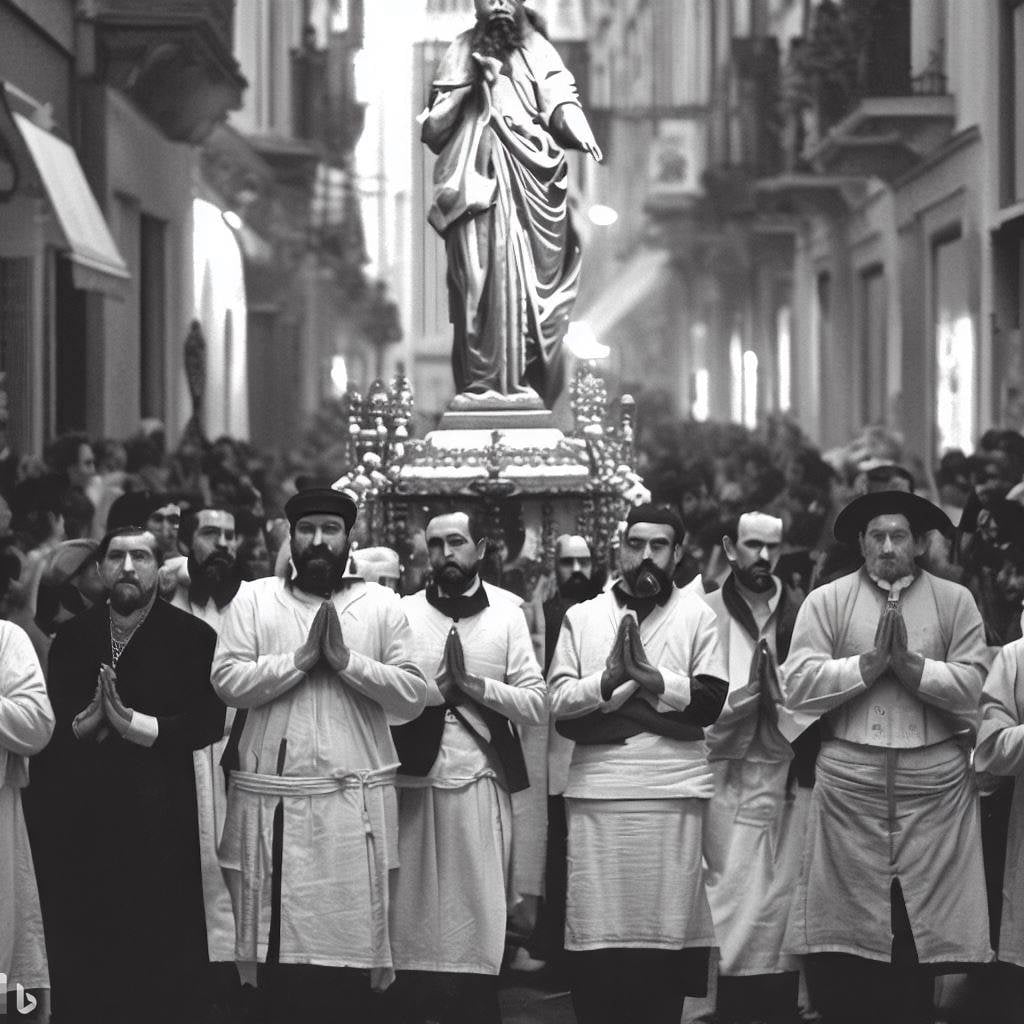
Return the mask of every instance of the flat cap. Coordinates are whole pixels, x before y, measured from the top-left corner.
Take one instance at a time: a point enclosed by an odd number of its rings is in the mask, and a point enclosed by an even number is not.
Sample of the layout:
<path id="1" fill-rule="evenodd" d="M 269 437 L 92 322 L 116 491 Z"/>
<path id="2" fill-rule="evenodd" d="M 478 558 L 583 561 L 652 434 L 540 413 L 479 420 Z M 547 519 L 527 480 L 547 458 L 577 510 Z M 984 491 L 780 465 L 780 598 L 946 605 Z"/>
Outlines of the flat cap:
<path id="1" fill-rule="evenodd" d="M 358 510 L 356 504 L 347 494 L 329 487 L 312 487 L 298 492 L 287 501 L 284 510 L 290 524 L 293 528 L 302 517 L 312 514 L 326 514 L 340 516 L 346 524 L 346 530 L 350 531 L 355 522 Z"/>

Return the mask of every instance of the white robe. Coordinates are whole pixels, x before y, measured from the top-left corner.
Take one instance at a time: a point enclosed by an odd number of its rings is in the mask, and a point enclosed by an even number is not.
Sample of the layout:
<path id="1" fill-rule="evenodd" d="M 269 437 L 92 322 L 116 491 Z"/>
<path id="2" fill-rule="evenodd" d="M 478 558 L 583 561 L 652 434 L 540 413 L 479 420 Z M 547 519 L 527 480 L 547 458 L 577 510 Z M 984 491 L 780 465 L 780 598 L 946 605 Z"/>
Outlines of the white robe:
<path id="1" fill-rule="evenodd" d="M 24 631 L 12 623 L 0 619 L 0 972 L 6 979 L 5 991 L 14 991 L 17 985 L 30 989 L 49 989 L 49 977 L 42 921 L 33 862 L 21 805 L 21 791 L 28 783 L 28 757 L 43 749 L 51 737 L 55 722 L 40 664 L 30 641 Z"/>
<path id="2" fill-rule="evenodd" d="M 1015 784 L 1009 824 L 1003 887 L 1003 897 L 998 954 L 1000 960 L 1024 967 L 1024 638 L 1007 644 L 998 651 L 984 686 L 981 708 L 982 719 L 974 761 L 976 770 L 1014 778 Z"/>
<path id="3" fill-rule="evenodd" d="M 798 970 L 798 959 L 782 951 L 791 894 L 798 878 L 810 791 L 798 788 L 787 795 L 786 786 L 790 759 L 760 742 L 756 731 L 750 740 L 750 717 L 758 715 L 760 695 L 748 687 L 756 642 L 727 609 L 721 589 L 704 598 L 716 615 L 720 648 L 726 659 L 730 689 L 721 717 L 706 731 L 715 779 L 715 795 L 708 808 L 704 852 L 709 867 L 708 894 L 720 952 L 719 974 L 733 976 L 770 974 Z M 780 707 L 778 729 L 785 739 L 793 740 L 807 725 L 807 718 Z M 771 615 L 760 632 L 775 655 L 778 593 L 769 604 Z"/>
<path id="4" fill-rule="evenodd" d="M 860 674 L 859 656 L 873 649 L 876 630 L 888 596 L 862 569 L 812 591 L 800 607 L 782 682 L 788 708 L 821 716 L 823 740 L 809 815 L 806 853 L 787 931 L 786 948 L 793 953 L 839 952 L 886 962 L 891 958 L 891 881 L 899 879 L 921 963 L 984 962 L 990 958 L 977 791 L 969 774 L 968 749 L 979 719 L 979 704 L 988 659 L 981 616 L 967 589 L 923 571 L 899 594 L 898 607 L 907 629 L 907 648 L 925 657 L 922 678 L 913 691 L 888 670 L 869 687 Z"/>
<path id="5" fill-rule="evenodd" d="M 569 832 L 569 865 L 565 948 L 575 950 L 625 946 L 670 949 L 713 945 L 712 925 L 701 866 L 702 819 L 714 789 L 705 743 L 643 733 L 618 744 L 575 744 L 566 791 Z M 568 609 L 549 671 L 551 712 L 554 718 L 575 718 L 597 710 L 614 711 L 639 688 L 635 682 L 621 687 L 609 702 L 601 698 L 600 680 L 621 620 L 627 613 L 610 591 Z M 726 679 L 725 667 L 719 654 L 713 613 L 695 593 L 675 590 L 666 605 L 655 608 L 638 627 L 649 660 L 661 672 L 666 688 L 658 698 L 643 696 L 658 712 L 687 710 L 691 699 L 691 680 L 700 674 Z M 648 867 L 638 875 L 620 867 L 635 861 Z"/>
<path id="6" fill-rule="evenodd" d="M 387 931 L 387 871 L 397 865 L 395 773 L 398 760 L 387 722 L 413 720 L 424 707 L 428 687 L 414 660 L 414 639 L 396 594 L 376 584 L 355 581 L 332 598 L 351 657 L 345 673 L 334 673 L 323 659 L 307 674 L 295 669 L 294 653 L 304 642 L 322 600 L 290 588 L 283 579 L 272 577 L 244 584 L 224 615 L 211 680 L 225 704 L 250 709 L 239 747 L 240 770 L 231 777 L 227 817 L 219 851 L 221 865 L 228 873 L 237 924 L 237 959 L 265 961 L 271 915 L 271 854 L 274 811 L 280 802 L 284 810 L 284 863 L 282 875 L 280 962 L 379 969 L 374 979 L 380 985 L 391 972 L 391 955 Z"/>
<path id="7" fill-rule="evenodd" d="M 446 717 L 440 751 L 425 777 L 398 776 L 400 868 L 391 879 L 391 936 L 395 968 L 405 970 L 498 974 L 502 961 L 507 903 L 513 900 L 510 860 L 515 849 L 515 832 L 508 793 L 498 784 L 495 766 L 467 730 L 450 711 Z M 482 704 L 518 725 L 543 725 L 547 717 L 545 685 L 518 598 L 484 583 L 490 606 L 457 624 L 468 673 L 484 678 Z M 416 661 L 429 683 L 428 706 L 444 703 L 436 684 L 452 620 L 428 603 L 423 591 L 402 600 L 416 640 Z M 484 735 L 487 727 L 469 702 L 458 709 Z"/>
<path id="8" fill-rule="evenodd" d="M 195 774 L 201 862 L 209 958 L 211 962 L 232 962 L 235 958 L 235 923 L 230 895 L 219 861 L 217 852 L 227 813 L 227 792 L 220 762 L 227 744 L 237 709 L 229 707 L 226 712 L 223 738 L 205 748 L 193 752 Z M 190 600 L 187 587 L 179 584 L 170 603 L 200 619 L 219 633 L 224 614 L 211 598 L 204 606 L 198 606 Z"/>

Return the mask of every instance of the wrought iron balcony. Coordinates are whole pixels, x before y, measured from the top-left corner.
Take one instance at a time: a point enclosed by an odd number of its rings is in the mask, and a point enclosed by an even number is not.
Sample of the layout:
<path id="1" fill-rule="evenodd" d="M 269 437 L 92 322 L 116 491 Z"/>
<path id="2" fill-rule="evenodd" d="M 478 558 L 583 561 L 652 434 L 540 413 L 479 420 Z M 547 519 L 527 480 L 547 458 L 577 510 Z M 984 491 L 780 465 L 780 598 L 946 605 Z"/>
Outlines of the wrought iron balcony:
<path id="1" fill-rule="evenodd" d="M 94 43 L 92 72 L 98 79 L 127 93 L 168 138 L 177 141 L 200 143 L 230 111 L 239 107 L 246 82 L 232 53 L 234 0 L 93 0 L 81 6 L 83 23 L 91 29 Z"/>
<path id="2" fill-rule="evenodd" d="M 954 101 L 946 92 L 946 78 L 937 53 L 931 66 L 918 76 L 911 76 L 910 48 L 911 0 L 888 0 L 884 3 L 851 2 L 840 5 L 824 0 L 816 9 L 811 36 L 797 51 L 793 64 L 797 92 L 810 99 L 809 138 L 801 156 L 808 165 L 824 173 L 847 176 L 875 176 L 890 181 L 904 173 L 947 140 L 954 127 Z"/>

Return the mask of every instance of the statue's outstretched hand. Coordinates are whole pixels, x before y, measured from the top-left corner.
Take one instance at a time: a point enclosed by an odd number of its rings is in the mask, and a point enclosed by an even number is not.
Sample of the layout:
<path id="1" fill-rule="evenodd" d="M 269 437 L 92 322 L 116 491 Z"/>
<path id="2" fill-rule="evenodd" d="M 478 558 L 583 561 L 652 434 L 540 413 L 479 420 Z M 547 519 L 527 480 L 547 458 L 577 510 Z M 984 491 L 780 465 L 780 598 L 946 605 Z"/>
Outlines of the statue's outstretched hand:
<path id="1" fill-rule="evenodd" d="M 590 125 L 582 108 L 572 103 L 566 103 L 559 107 L 563 129 L 568 138 L 575 147 L 591 156 L 598 163 L 603 162 L 603 153 L 597 142 Z"/>

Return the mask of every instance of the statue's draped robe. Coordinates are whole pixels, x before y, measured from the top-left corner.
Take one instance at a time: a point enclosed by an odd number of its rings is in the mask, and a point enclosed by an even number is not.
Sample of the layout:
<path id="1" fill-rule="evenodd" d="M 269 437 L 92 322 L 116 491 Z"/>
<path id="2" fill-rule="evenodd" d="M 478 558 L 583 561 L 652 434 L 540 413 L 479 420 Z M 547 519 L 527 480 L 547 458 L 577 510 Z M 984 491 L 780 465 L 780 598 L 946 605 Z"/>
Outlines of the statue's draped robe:
<path id="1" fill-rule="evenodd" d="M 453 367 L 458 393 L 517 395 L 534 388 L 552 402 L 562 387 L 562 344 L 579 279 L 580 248 L 568 214 L 568 167 L 564 151 L 551 132 L 551 117 L 562 104 L 579 105 L 575 82 L 551 44 L 537 31 L 528 28 L 522 47 L 514 52 L 494 86 L 487 85 L 472 55 L 472 30 L 455 39 L 439 65 L 429 108 L 422 117 L 422 140 L 438 155 L 430 223 L 446 240 L 450 313 L 454 328 Z"/>

